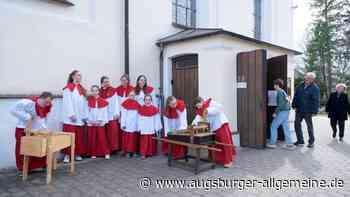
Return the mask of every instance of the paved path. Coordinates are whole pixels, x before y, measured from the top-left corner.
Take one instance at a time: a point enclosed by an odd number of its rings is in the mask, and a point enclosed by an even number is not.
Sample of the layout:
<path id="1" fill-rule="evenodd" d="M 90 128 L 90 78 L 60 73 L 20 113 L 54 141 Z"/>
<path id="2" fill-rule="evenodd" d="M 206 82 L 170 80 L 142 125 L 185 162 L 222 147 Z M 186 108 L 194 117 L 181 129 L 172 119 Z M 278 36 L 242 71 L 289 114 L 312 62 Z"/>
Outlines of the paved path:
<path id="1" fill-rule="evenodd" d="M 54 197 L 64 197 L 75 196 L 79 197 L 98 196 L 102 197 L 107 196 L 115 197 L 122 196 L 227 196 L 328 196 L 350 196 L 350 153 L 350 142 L 349 123 L 347 123 L 347 129 L 345 133 L 345 142 L 340 143 L 330 138 L 331 134 L 327 117 L 317 117 L 315 122 L 316 140 L 316 145 L 312 150 L 305 147 L 299 148 L 293 151 L 289 151 L 279 148 L 275 150 L 259 150 L 242 148 L 238 150 L 238 156 L 234 166 L 229 169 L 220 168 L 202 173 L 197 176 L 188 171 L 177 168 L 168 168 L 166 164 L 166 158 L 162 156 L 155 157 L 144 161 L 137 159 L 129 159 L 116 156 L 108 161 L 101 159 L 93 161 L 87 161 L 77 164 L 77 172 L 75 176 L 68 176 L 66 166 L 60 166 L 54 177 L 53 185 L 46 186 L 44 173 L 35 173 L 29 177 L 29 181 L 25 183 L 12 170 L 0 172 L 0 197 L 14 196 L 33 197 L 49 196 Z M 259 184 L 254 188 L 246 188 L 241 192 L 236 184 L 236 188 L 204 188 L 190 189 L 194 186 L 192 180 L 206 180 L 207 186 L 210 181 L 214 182 L 232 179 L 243 180 L 239 182 L 242 186 L 243 181 L 249 184 L 248 180 L 263 181 L 271 177 L 275 178 L 277 183 L 280 179 L 317 180 L 337 180 L 338 188 L 285 188 L 279 191 L 275 188 L 266 188 Z M 157 188 L 157 179 L 181 179 L 186 180 L 187 189 L 181 188 L 163 189 Z M 150 178 L 153 184 L 147 189 L 141 189 L 140 182 L 144 176 L 147 182 Z"/>

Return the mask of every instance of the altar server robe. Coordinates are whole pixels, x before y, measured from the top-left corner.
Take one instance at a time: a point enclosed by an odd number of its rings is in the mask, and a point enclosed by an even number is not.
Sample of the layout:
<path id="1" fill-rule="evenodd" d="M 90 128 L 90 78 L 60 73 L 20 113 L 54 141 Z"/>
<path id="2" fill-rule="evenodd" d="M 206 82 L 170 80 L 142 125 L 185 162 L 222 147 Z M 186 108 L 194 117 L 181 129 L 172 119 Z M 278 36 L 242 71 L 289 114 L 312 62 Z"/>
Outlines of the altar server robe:
<path id="1" fill-rule="evenodd" d="M 51 105 L 44 107 L 42 107 L 37 103 L 38 97 L 32 97 L 27 99 L 23 99 L 19 101 L 11 108 L 10 112 L 13 116 L 17 118 L 16 130 L 15 132 L 16 144 L 15 148 L 16 164 L 17 169 L 21 171 L 23 168 L 23 155 L 20 155 L 21 145 L 21 137 L 25 135 L 25 129 L 29 120 L 32 119 L 32 130 L 47 130 L 47 116 L 51 109 Z M 46 157 L 41 158 L 35 157 L 30 157 L 29 160 L 29 168 L 28 166 L 29 171 L 34 169 L 46 167 Z"/>
<path id="2" fill-rule="evenodd" d="M 120 114 L 120 107 L 117 93 L 115 88 L 111 87 L 107 87 L 105 88 L 101 88 L 100 91 L 100 96 L 105 99 L 108 103 L 107 109 L 108 113 L 108 122 L 106 125 L 106 133 L 110 150 L 111 151 L 117 151 L 121 149 L 121 142 L 122 134 L 119 127 L 118 120 L 114 118 L 119 118 Z"/>
<path id="3" fill-rule="evenodd" d="M 138 116 L 138 110 L 140 107 L 139 103 L 135 100 L 131 99 L 126 99 L 121 105 L 121 116 L 120 120 L 121 128 L 123 131 L 122 150 L 127 153 L 133 153 L 138 152 L 139 144 L 139 136 L 137 124 Z"/>
<path id="4" fill-rule="evenodd" d="M 87 116 L 86 100 L 85 95 L 85 90 L 81 84 L 68 83 L 64 89 L 63 87 L 62 111 L 63 132 L 75 133 L 75 155 L 80 156 L 85 154 L 87 150 L 86 149 L 86 143 L 84 135 L 84 120 L 86 120 Z M 70 155 L 70 147 L 63 150 L 66 155 Z M 76 116 L 76 121 L 72 121 L 69 117 Z"/>
<path id="5" fill-rule="evenodd" d="M 188 125 L 187 124 L 187 112 L 186 107 L 184 101 L 177 99 L 177 101 L 176 108 L 172 108 L 168 106 L 166 107 L 165 114 L 163 117 L 164 123 L 164 137 L 167 138 L 167 134 L 170 132 L 174 132 L 174 131 L 187 129 Z M 187 151 L 186 147 L 179 145 L 174 145 L 173 143 L 172 148 L 172 156 L 174 159 L 184 157 Z M 168 143 L 164 142 L 162 144 L 162 150 L 163 154 L 168 154 Z"/>
<path id="6" fill-rule="evenodd" d="M 96 98 L 92 96 L 88 98 L 87 106 L 88 116 L 87 114 L 88 137 L 88 142 L 87 151 L 88 155 L 93 156 L 104 156 L 110 153 L 110 148 L 109 150 L 106 134 L 105 126 L 108 122 L 108 102 L 101 97 Z"/>
<path id="7" fill-rule="evenodd" d="M 223 110 L 223 106 L 219 103 L 216 102 L 210 99 L 204 101 L 202 108 L 196 110 L 196 116 L 192 124 L 196 124 L 203 120 L 204 115 L 206 110 L 208 112 L 207 115 L 206 120 L 210 125 L 210 130 L 216 134 L 215 139 L 217 141 L 224 144 L 233 145 L 233 142 L 231 130 L 229 126 L 228 120 Z M 224 165 L 232 163 L 235 157 L 236 153 L 235 148 L 227 146 L 219 145 L 215 146 L 223 151 L 219 152 L 215 152 L 213 156 L 215 161 L 220 164 Z"/>
<path id="8" fill-rule="evenodd" d="M 162 129 L 162 126 L 159 112 L 158 108 L 152 105 L 148 106 L 144 105 L 138 110 L 138 113 L 137 130 L 140 131 L 141 136 L 140 137 L 140 154 L 143 156 L 152 156 L 156 154 L 157 148 L 156 140 L 152 139 L 155 135 L 156 132 Z"/>

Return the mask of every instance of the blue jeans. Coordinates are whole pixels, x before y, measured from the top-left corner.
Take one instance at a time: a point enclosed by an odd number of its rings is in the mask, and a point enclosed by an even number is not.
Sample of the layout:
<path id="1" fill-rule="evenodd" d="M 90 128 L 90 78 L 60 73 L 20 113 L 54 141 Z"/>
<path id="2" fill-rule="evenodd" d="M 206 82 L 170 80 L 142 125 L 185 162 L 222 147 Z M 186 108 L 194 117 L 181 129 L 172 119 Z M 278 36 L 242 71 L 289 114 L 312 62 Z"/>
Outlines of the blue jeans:
<path id="1" fill-rule="evenodd" d="M 288 144 L 292 144 L 291 135 L 289 127 L 289 111 L 281 111 L 277 113 L 271 124 L 271 129 L 270 144 L 276 144 L 277 138 L 277 132 L 280 125 L 282 125 L 284 133 L 285 139 L 285 143 Z"/>

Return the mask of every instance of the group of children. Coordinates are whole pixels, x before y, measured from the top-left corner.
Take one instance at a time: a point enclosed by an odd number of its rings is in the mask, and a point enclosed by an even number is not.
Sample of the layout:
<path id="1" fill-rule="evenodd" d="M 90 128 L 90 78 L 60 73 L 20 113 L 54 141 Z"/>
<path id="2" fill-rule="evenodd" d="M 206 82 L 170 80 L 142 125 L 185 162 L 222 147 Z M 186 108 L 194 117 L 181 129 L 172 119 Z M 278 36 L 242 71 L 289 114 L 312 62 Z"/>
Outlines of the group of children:
<path id="1" fill-rule="evenodd" d="M 77 161 L 82 160 L 82 156 L 88 156 L 92 158 L 101 157 L 110 158 L 110 153 L 122 151 L 123 155 L 130 157 L 136 154 L 141 156 L 142 160 L 157 153 L 157 142 L 153 137 L 163 129 L 160 111 L 156 106 L 154 88 L 147 84 L 147 78 L 143 75 L 138 76 L 135 88 L 131 86 L 128 75 L 122 75 L 121 80 L 121 85 L 116 88 L 112 87 L 109 78 L 105 76 L 101 78 L 101 87 L 93 85 L 88 96 L 87 91 L 81 84 L 81 73 L 76 70 L 70 73 L 67 84 L 63 89 L 62 115 L 63 131 L 75 134 L 75 157 Z M 46 119 L 51 107 L 52 93 L 44 92 L 38 97 L 19 101 L 10 112 L 19 120 L 16 129 L 16 162 L 18 170 L 22 170 L 22 157 L 20 153 L 20 139 L 24 134 L 24 129 L 28 120 L 32 119 L 32 130 L 46 129 Z M 209 99 L 205 100 L 197 98 L 194 103 L 198 113 L 193 123 L 194 125 L 204 117 L 204 111 L 207 112 L 206 117 L 212 131 L 216 133 L 216 141 L 232 145 L 232 137 L 228 122 L 221 105 Z M 167 137 L 168 132 L 187 128 L 187 117 L 186 106 L 184 102 L 171 96 L 167 98 L 165 112 L 163 116 L 164 128 L 163 137 Z M 224 151 L 213 154 L 213 159 L 227 168 L 231 165 L 235 155 L 234 147 L 216 145 Z M 45 167 L 45 158 L 30 158 L 29 170 Z M 174 145 L 172 150 L 173 158 L 181 158 L 186 154 L 187 150 L 184 146 Z M 69 162 L 70 149 L 66 149 L 62 152 L 65 153 L 64 162 Z M 163 154 L 168 154 L 167 143 L 162 143 L 162 150 Z"/>

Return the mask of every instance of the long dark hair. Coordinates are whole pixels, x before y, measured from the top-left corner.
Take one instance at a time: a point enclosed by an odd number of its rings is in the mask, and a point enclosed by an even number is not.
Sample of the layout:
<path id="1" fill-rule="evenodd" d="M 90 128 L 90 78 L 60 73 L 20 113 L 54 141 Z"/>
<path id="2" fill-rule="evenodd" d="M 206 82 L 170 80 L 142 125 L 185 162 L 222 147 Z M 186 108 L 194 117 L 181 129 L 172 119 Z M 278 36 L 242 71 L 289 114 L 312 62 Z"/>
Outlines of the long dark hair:
<path id="1" fill-rule="evenodd" d="M 101 86 L 104 81 L 105 80 L 110 78 L 106 76 L 102 76 L 100 79 L 100 82 Z"/>
<path id="2" fill-rule="evenodd" d="M 141 78 L 144 78 L 145 79 L 145 83 L 143 88 L 142 89 L 144 91 L 144 93 L 147 87 L 147 79 L 145 75 L 139 75 L 137 78 L 135 90 L 136 95 L 139 95 L 140 91 L 141 91 L 141 87 L 139 86 L 139 82 Z"/>
<path id="3" fill-rule="evenodd" d="M 73 83 L 74 81 L 73 76 L 80 71 L 76 70 L 73 70 L 69 75 L 67 82 L 69 83 Z M 83 91 L 83 94 L 86 98 L 87 94 L 87 90 L 80 84 L 81 87 Z"/>
<path id="4" fill-rule="evenodd" d="M 80 71 L 76 70 L 73 70 L 69 75 L 67 82 L 69 83 L 73 83 L 74 81 L 73 76 Z"/>

